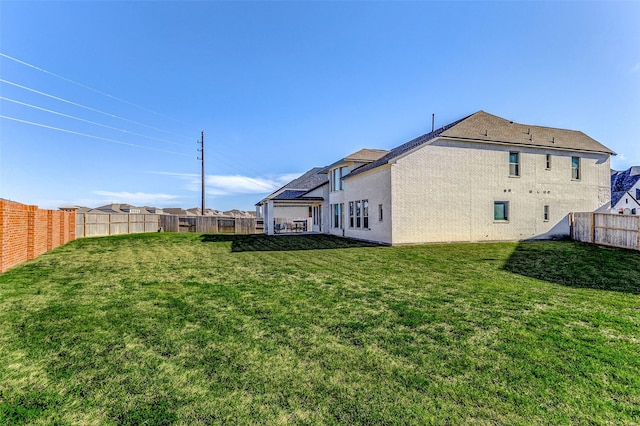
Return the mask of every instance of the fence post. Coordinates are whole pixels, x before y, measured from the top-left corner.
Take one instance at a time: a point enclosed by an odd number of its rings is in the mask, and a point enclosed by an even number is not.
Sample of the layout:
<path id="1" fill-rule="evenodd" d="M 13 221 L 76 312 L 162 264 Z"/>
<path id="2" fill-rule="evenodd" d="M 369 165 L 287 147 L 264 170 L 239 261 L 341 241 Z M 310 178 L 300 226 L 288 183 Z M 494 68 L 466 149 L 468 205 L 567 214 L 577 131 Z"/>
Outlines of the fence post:
<path id="1" fill-rule="evenodd" d="M 595 214 L 597 213 L 592 212 L 590 216 L 591 216 L 591 243 L 595 243 L 596 238 L 595 225 Z"/>
<path id="2" fill-rule="evenodd" d="M 570 238 L 571 240 L 575 240 L 574 227 L 574 213 L 570 211 L 569 216 L 570 234 Z"/>

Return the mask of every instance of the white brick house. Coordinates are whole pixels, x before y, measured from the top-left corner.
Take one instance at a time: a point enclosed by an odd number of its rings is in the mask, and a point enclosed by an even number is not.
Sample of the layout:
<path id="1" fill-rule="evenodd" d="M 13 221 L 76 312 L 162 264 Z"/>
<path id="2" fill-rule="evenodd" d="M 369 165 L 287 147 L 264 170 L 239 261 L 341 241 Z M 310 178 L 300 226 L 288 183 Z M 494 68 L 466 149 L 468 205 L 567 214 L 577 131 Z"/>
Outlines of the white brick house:
<path id="1" fill-rule="evenodd" d="M 315 196 L 323 200 L 321 206 L 312 211 L 330 212 L 320 232 L 395 245 L 431 242 L 517 240 L 569 235 L 568 214 L 573 211 L 593 211 L 610 202 L 611 196 L 609 158 L 613 151 L 579 131 L 518 124 L 481 111 L 469 116 L 403 144 L 372 161 L 348 164 L 344 159 L 327 167 L 328 181 L 315 189 Z"/>

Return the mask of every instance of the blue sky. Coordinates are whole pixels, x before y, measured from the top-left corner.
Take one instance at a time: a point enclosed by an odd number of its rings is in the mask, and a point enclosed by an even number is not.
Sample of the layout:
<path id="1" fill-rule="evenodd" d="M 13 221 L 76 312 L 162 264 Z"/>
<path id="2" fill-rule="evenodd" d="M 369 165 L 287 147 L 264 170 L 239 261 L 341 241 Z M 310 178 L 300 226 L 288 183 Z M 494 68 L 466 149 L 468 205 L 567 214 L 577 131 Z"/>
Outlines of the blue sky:
<path id="1" fill-rule="evenodd" d="M 207 191 L 207 207 L 222 210 L 235 208 L 249 210 L 265 195 L 310 168 L 326 165 L 362 148 L 389 149 L 431 130 L 431 113 L 438 127 L 480 110 L 522 123 L 580 130 L 617 152 L 611 167 L 621 170 L 640 163 L 640 2 L 340 2 L 206 2 L 111 1 L 107 2 L 4 1 L 0 1 L 0 117 L 0 197 L 48 208 L 70 205 L 97 206 L 113 202 L 164 207 L 195 207 L 200 205 L 200 166 L 197 139 L 205 132 Z"/>

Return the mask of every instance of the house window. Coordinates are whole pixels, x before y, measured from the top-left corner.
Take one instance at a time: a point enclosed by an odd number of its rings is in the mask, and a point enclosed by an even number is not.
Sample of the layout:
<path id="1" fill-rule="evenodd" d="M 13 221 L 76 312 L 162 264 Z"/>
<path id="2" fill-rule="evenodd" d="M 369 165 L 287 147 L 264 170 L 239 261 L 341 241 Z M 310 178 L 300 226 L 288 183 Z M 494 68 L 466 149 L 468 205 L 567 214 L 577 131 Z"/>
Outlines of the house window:
<path id="1" fill-rule="evenodd" d="M 348 169 L 347 165 L 342 167 L 336 168 L 331 171 L 331 191 L 339 191 L 344 189 L 344 183 L 341 178 L 345 177 L 348 173 Z"/>
<path id="2" fill-rule="evenodd" d="M 498 201 L 494 202 L 494 220 L 497 221 L 507 221 L 509 220 L 508 211 L 508 207 L 509 203 L 506 201 Z"/>
<path id="3" fill-rule="evenodd" d="M 378 206 L 379 217 L 379 221 L 382 222 L 383 220 L 383 206 L 384 205 L 380 204 Z"/>
<path id="4" fill-rule="evenodd" d="M 313 216 L 312 212 L 312 208 L 310 205 L 308 208 L 308 217 L 312 217 Z"/>
<path id="5" fill-rule="evenodd" d="M 316 225 L 321 225 L 321 213 L 322 209 L 321 206 L 314 206 L 313 209 L 313 224 Z"/>
<path id="6" fill-rule="evenodd" d="M 364 230 L 369 228 L 368 200 L 363 200 L 362 203 L 362 212 L 363 222 L 363 226 Z"/>
<path id="7" fill-rule="evenodd" d="M 551 160 L 552 156 L 549 154 L 547 154 L 546 157 L 546 169 L 549 170 L 551 169 Z"/>
<path id="8" fill-rule="evenodd" d="M 349 203 L 349 227 L 352 228 L 354 227 L 354 202 L 352 201 L 350 202 Z"/>
<path id="9" fill-rule="evenodd" d="M 339 207 L 340 215 L 340 226 L 338 226 L 342 229 L 344 229 L 344 215 L 345 211 L 344 207 L 344 203 L 340 203 Z"/>
<path id="10" fill-rule="evenodd" d="M 333 207 L 333 224 L 334 228 L 339 228 L 340 226 L 340 205 L 338 204 L 334 204 Z"/>
<path id="11" fill-rule="evenodd" d="M 355 208 L 356 224 L 356 228 L 361 228 L 361 201 L 359 200 L 355 202 Z"/>
<path id="12" fill-rule="evenodd" d="M 340 177 L 343 178 L 348 174 L 348 167 L 346 166 L 344 166 L 340 168 Z M 344 188 L 344 182 L 341 178 L 339 186 L 340 190 L 343 190 Z"/>
<path id="13" fill-rule="evenodd" d="M 573 157 L 571 158 L 572 178 L 574 180 L 578 180 L 581 178 L 580 163 L 580 158 L 578 157 Z"/>
<path id="14" fill-rule="evenodd" d="M 636 200 L 640 201 L 640 189 L 636 189 Z"/>
<path id="15" fill-rule="evenodd" d="M 509 175 L 512 176 L 520 176 L 519 164 L 519 153 L 517 152 L 510 152 L 509 155 Z"/>
<path id="16" fill-rule="evenodd" d="M 544 205 L 543 208 L 543 220 L 545 221 L 549 221 L 549 205 Z"/>
<path id="17" fill-rule="evenodd" d="M 332 189 L 333 191 L 337 191 L 339 190 L 340 180 L 340 170 L 341 169 L 337 168 L 332 170 Z"/>

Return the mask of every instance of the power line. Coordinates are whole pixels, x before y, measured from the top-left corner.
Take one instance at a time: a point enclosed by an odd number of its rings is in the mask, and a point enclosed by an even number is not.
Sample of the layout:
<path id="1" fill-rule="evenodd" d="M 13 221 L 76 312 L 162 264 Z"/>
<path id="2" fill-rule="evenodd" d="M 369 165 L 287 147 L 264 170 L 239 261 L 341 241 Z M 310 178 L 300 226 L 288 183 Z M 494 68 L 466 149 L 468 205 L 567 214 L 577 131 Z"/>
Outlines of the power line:
<path id="1" fill-rule="evenodd" d="M 1 56 L 18 63 L 69 82 L 91 91 L 140 109 L 171 120 L 184 124 L 189 124 L 182 121 L 147 108 L 110 94 L 83 84 L 71 79 L 36 66 L 0 52 L 0 56 Z"/>
<path id="2" fill-rule="evenodd" d="M 22 89 L 66 103 L 79 107 L 111 117 L 126 121 L 131 123 L 149 128 L 169 134 L 175 136 L 183 138 L 189 138 L 186 136 L 177 134 L 152 126 L 132 120 L 110 113 L 100 110 L 65 99 L 43 92 L 22 85 L 0 78 L 0 82 L 14 86 Z"/>
<path id="3" fill-rule="evenodd" d="M 123 132 L 129 134 L 163 142 L 180 146 L 187 146 L 187 144 L 182 143 L 178 143 L 157 138 L 119 128 L 114 127 L 88 120 L 78 117 L 66 114 L 34 105 L 26 103 L 16 100 L 0 96 L 0 99 L 43 111 L 53 114 L 76 120 L 88 123 L 93 125 L 100 126 L 106 128 Z"/>
<path id="4" fill-rule="evenodd" d="M 115 143 L 128 146 L 144 149 L 160 152 L 183 156 L 190 157 L 189 155 L 183 153 L 171 151 L 164 150 L 156 148 L 139 145 L 108 138 L 87 134 L 66 129 L 64 129 L 39 123 L 23 120 L 18 118 L 1 115 L 0 114 L 0 118 L 14 121 L 35 126 L 68 133 L 80 136 L 92 138 Z"/>
<path id="5" fill-rule="evenodd" d="M 91 91 L 140 109 L 187 125 L 187 123 L 149 109 L 97 89 L 34 65 L 0 52 L 0 56 L 26 66 L 69 82 Z M 176 134 L 165 130 L 94 108 L 84 105 L 0 78 L 1 82 L 44 96 L 117 119 L 179 137 L 184 138 L 188 138 L 188 136 Z M 110 126 L 51 110 L 4 97 L 0 97 L 5 100 L 47 112 L 95 125 L 150 139 L 181 146 L 186 146 L 186 144 L 177 143 Z M 29 124 L 98 139 L 132 146 L 164 152 L 171 152 L 114 140 L 54 127 L 6 116 L 0 117 Z M 254 171 L 228 157 L 225 158 L 221 153 L 219 159 L 231 166 L 231 169 L 244 169 L 253 173 Z M 240 177 L 247 181 L 270 190 L 273 189 L 251 178 Z"/>
<path id="6" fill-rule="evenodd" d="M 81 121 L 107 128 L 112 129 L 131 134 L 180 146 L 187 146 L 189 145 L 164 140 L 118 128 L 95 122 L 48 109 L 1 96 L 0 98 L 12 102 L 54 114 Z M 232 159 L 223 155 L 222 153 L 218 153 L 218 161 L 227 165 L 230 171 L 234 171 L 239 169 L 243 169 L 251 173 L 256 173 L 256 171 L 247 167 Z M 111 116 L 118 117 L 111 114 L 82 105 L 51 95 L 4 80 L 0 78 L 0 82 L 4 82 L 31 91 L 68 103 Z M 266 189 L 271 190 L 272 188 L 262 184 L 258 181 L 240 176 L 243 179 L 256 185 L 264 187 Z M 21 120 L 16 118 L 8 118 L 17 121 L 21 121 L 27 123 L 32 123 L 25 120 Z M 61 130 L 77 134 L 83 134 L 67 130 Z M 138 123 L 131 120 L 123 119 L 123 120 Z M 47 127 L 45 124 L 40 127 Z M 101 137 L 94 138 L 107 139 Z"/>

